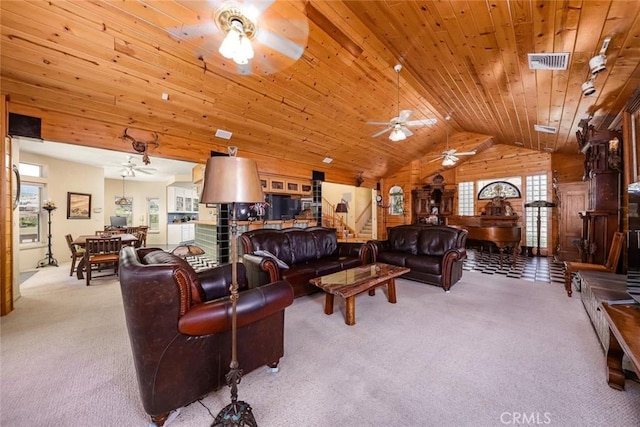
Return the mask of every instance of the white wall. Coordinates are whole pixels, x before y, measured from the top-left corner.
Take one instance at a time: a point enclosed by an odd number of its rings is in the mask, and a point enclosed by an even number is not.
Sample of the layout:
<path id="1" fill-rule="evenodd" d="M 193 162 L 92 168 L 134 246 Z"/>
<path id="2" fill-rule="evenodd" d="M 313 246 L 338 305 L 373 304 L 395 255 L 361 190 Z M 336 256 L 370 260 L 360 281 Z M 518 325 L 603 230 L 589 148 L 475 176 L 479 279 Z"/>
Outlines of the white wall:
<path id="1" fill-rule="evenodd" d="M 20 152 L 20 161 L 28 163 L 43 165 L 45 177 L 39 181 L 45 183 L 44 199 L 55 202 L 57 209 L 52 212 L 52 248 L 53 256 L 61 263 L 69 261 L 71 255 L 65 239 L 65 234 L 70 234 L 74 237 L 84 234 L 94 234 L 96 230 L 102 229 L 104 222 L 104 212 L 95 212 L 96 208 L 102 208 L 104 197 L 104 174 L 103 169 L 26 152 Z M 43 244 L 39 244 L 27 246 L 21 245 L 18 256 L 20 260 L 20 271 L 34 270 L 39 260 L 45 258 L 47 251 L 46 243 L 47 223 L 43 221 Z M 67 219 L 67 192 L 73 192 L 91 194 L 92 198 L 92 210 L 90 219 Z M 28 177 L 22 177 L 22 181 L 38 181 Z"/>
<path id="2" fill-rule="evenodd" d="M 147 225 L 147 198 L 159 198 L 160 216 L 159 230 L 156 232 L 150 232 L 147 236 L 147 246 L 160 245 L 166 244 L 167 219 L 166 187 L 166 183 L 162 182 L 148 182 L 132 181 L 125 178 L 124 188 L 125 196 L 133 198 L 133 226 Z M 104 179 L 104 192 L 105 196 L 104 211 L 104 225 L 109 225 L 110 216 L 115 215 L 115 199 L 122 196 L 123 188 L 122 180 Z"/>
<path id="3" fill-rule="evenodd" d="M 122 180 L 105 179 L 103 169 L 22 151 L 19 161 L 42 165 L 44 169 L 45 177 L 41 179 L 22 177 L 23 181 L 41 182 L 45 184 L 44 200 L 53 200 L 58 208 L 52 214 L 52 254 L 61 264 L 70 261 L 71 254 L 65 239 L 65 234 L 71 234 L 74 238 L 80 235 L 94 235 L 96 230 L 104 230 L 104 225 L 108 225 L 110 216 L 115 214 L 114 198 L 122 195 Z M 166 182 L 138 182 L 125 180 L 125 196 L 133 197 L 134 217 L 134 225 L 146 225 L 146 198 L 157 196 L 160 200 L 160 229 L 158 233 L 150 233 L 147 237 L 147 246 L 166 244 Z M 43 222 L 43 244 L 20 245 L 18 255 L 20 272 L 35 269 L 39 260 L 45 258 L 47 251 L 46 239 L 48 223 Z M 67 219 L 67 192 L 91 194 L 91 219 Z"/>

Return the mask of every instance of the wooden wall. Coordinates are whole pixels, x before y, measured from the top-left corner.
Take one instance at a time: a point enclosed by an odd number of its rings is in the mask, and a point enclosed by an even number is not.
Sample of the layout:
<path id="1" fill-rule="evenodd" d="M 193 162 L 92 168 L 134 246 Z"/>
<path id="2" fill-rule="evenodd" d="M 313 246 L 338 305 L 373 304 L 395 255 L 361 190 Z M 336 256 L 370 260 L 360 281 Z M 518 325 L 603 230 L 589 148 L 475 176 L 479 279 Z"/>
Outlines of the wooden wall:
<path id="1" fill-rule="evenodd" d="M 115 126 L 109 123 L 81 117 L 58 113 L 22 105 L 9 103 L 9 112 L 42 118 L 42 138 L 47 140 L 131 153 L 135 154 L 130 142 L 123 141 L 122 136 L 125 128 Z M 207 143 L 165 133 L 158 132 L 159 147 L 149 146 L 149 155 L 204 164 L 212 151 L 227 153 L 228 145 L 233 145 L 233 139 L 227 141 L 212 136 Z M 250 152 L 241 152 L 237 155 L 255 159 L 261 172 L 283 175 L 298 178 L 311 179 L 312 169 L 306 164 L 288 160 L 286 152 L 274 151 L 273 157 L 267 157 Z M 354 185 L 356 177 L 350 172 L 333 167 L 329 164 L 320 164 L 315 170 L 325 172 L 326 181 L 343 184 Z M 148 141 L 153 139 L 153 134 L 130 128 L 128 133 L 141 140 Z M 375 180 L 365 178 L 362 187 L 375 188 Z"/>
<path id="2" fill-rule="evenodd" d="M 547 174 L 549 185 L 546 200 L 554 201 L 552 182 L 555 170 L 560 182 L 572 182 L 582 180 L 584 156 L 579 152 L 574 155 L 554 155 L 518 147 L 496 144 L 460 163 L 458 167 L 446 170 L 440 173 L 444 178 L 445 184 L 456 184 L 460 182 L 475 181 L 482 179 L 497 179 L 517 176 L 521 176 L 523 185 L 525 184 L 527 175 L 542 174 Z M 382 208 L 378 212 L 379 218 L 378 235 L 382 238 L 386 238 L 386 227 L 410 223 L 412 217 L 408 211 L 411 207 L 411 190 L 416 189 L 431 183 L 433 176 L 428 176 L 429 159 L 419 159 L 406 166 L 396 173 L 381 181 L 381 193 L 385 198 L 385 204 L 390 187 L 400 185 L 405 190 L 405 210 L 407 214 L 403 216 L 394 216 L 386 215 L 386 223 L 382 218 Z M 557 243 L 557 221 L 554 209 L 549 217 L 551 222 L 547 225 L 552 232 L 548 252 L 552 253 Z M 521 219 L 525 212 L 524 199 L 509 200 Z M 485 203 L 476 203 L 477 213 Z M 454 208 L 457 212 L 457 196 Z"/>
<path id="3" fill-rule="evenodd" d="M 13 310 L 13 276 L 18 273 L 13 271 L 13 248 L 12 215 L 13 210 L 12 189 L 13 175 L 11 159 L 11 144 L 9 139 L 5 137 L 7 133 L 8 114 L 6 106 L 6 95 L 0 95 L 0 135 L 2 136 L 1 149 L 2 161 L 1 159 L 2 173 L 0 180 L 0 220 L 1 224 L 0 231 L 0 315 L 4 316 Z"/>

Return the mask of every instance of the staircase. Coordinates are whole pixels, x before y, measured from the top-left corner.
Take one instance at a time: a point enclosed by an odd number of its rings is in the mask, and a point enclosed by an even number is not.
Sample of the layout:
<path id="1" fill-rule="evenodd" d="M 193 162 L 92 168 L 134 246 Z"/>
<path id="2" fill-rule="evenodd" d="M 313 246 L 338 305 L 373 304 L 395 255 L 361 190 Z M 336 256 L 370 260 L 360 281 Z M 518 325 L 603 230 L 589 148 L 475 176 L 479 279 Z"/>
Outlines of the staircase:
<path id="1" fill-rule="evenodd" d="M 373 236 L 372 229 L 372 222 L 371 217 L 364 225 L 360 230 L 357 235 L 358 238 L 364 238 L 368 240 L 372 239 L 372 234 Z"/>

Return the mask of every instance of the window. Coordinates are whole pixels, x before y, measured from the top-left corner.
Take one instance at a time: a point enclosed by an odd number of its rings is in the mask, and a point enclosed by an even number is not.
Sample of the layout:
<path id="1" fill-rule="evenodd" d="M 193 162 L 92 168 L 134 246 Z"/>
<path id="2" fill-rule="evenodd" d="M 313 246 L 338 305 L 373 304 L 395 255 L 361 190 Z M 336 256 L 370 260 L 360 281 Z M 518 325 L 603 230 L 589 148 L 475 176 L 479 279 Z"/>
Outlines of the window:
<path id="1" fill-rule="evenodd" d="M 458 215 L 474 216 L 474 187 L 473 182 L 462 182 L 458 184 Z"/>
<path id="2" fill-rule="evenodd" d="M 133 197 L 125 197 L 127 204 L 116 204 L 115 209 L 116 216 L 122 216 L 127 217 L 127 225 L 132 227 L 133 221 Z M 116 202 L 122 198 L 116 196 L 114 199 Z"/>
<path id="3" fill-rule="evenodd" d="M 401 186 L 394 186 L 389 190 L 390 204 L 390 215 L 404 215 L 404 195 Z"/>
<path id="4" fill-rule="evenodd" d="M 42 210 L 41 210 L 43 195 L 43 186 L 39 184 L 24 182 L 21 185 L 19 201 L 19 243 L 36 243 L 42 241 Z"/>
<path id="5" fill-rule="evenodd" d="M 539 200 L 546 200 L 547 196 L 547 174 L 526 176 L 526 203 L 533 202 Z M 532 247 L 537 247 L 538 226 L 537 226 L 538 208 L 525 208 L 526 235 L 526 245 Z M 547 247 L 547 223 L 549 208 L 540 208 L 540 247 L 543 248 Z"/>
<path id="6" fill-rule="evenodd" d="M 495 181 L 488 184 L 481 188 L 478 195 L 478 200 L 491 200 L 497 197 L 506 199 L 513 198 L 521 198 L 521 193 L 517 186 L 509 182 L 505 181 Z"/>
<path id="7" fill-rule="evenodd" d="M 149 227 L 149 231 L 159 231 L 159 223 L 160 215 L 159 202 L 159 198 L 147 198 L 147 223 Z"/>
<path id="8" fill-rule="evenodd" d="M 43 176 L 42 171 L 42 166 L 33 164 L 25 163 L 19 163 L 19 172 L 21 176 L 37 177 L 41 177 Z"/>

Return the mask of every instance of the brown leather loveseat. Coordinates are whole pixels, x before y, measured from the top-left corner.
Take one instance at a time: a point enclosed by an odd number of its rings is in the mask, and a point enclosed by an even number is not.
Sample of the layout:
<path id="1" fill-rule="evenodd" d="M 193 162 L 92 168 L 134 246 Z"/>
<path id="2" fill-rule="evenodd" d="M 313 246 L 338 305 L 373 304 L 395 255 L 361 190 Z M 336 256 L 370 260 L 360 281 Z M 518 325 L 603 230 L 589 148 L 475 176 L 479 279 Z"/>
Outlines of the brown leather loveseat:
<path id="1" fill-rule="evenodd" d="M 231 264 L 221 266 L 198 273 L 183 259 L 156 248 L 144 248 L 124 247 L 120 253 L 119 271 L 124 310 L 143 407 L 156 425 L 163 425 L 172 410 L 182 407 L 226 384 L 225 378 L 231 359 L 231 302 L 229 298 L 229 286 L 231 282 Z M 245 374 L 263 365 L 276 368 L 284 352 L 284 309 L 293 302 L 293 290 L 287 282 L 280 281 L 249 289 L 244 266 L 238 263 L 239 297 L 237 301 L 238 353 L 239 366 Z"/>
<path id="2" fill-rule="evenodd" d="M 243 261 L 251 278 L 261 283 L 279 280 L 285 280 L 292 285 L 295 297 L 315 292 L 320 290 L 309 283 L 309 279 L 362 265 L 370 262 L 370 257 L 363 243 L 349 242 L 337 242 L 336 229 L 317 226 L 307 228 L 259 229 L 243 233 L 240 237 L 243 253 Z"/>
<path id="3" fill-rule="evenodd" d="M 401 277 L 440 286 L 447 292 L 462 276 L 463 261 L 466 257 L 466 251 L 465 246 L 467 234 L 466 230 L 447 226 L 409 225 L 403 225 L 387 228 L 387 240 L 372 240 L 366 243 L 373 255 L 374 262 L 379 262 L 411 268 L 410 272 Z"/>

